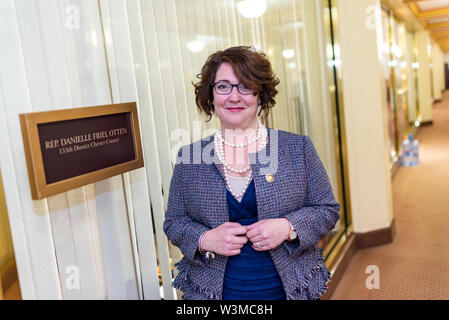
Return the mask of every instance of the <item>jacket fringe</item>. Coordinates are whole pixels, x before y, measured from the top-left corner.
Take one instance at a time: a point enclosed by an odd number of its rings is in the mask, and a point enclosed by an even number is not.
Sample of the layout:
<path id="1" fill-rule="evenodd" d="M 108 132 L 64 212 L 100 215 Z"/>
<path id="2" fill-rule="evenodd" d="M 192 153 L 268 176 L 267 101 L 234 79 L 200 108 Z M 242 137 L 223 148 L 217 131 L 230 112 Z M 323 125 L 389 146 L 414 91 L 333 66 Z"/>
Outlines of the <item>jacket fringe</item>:
<path id="1" fill-rule="evenodd" d="M 299 293 L 300 299 L 315 300 L 319 300 L 322 295 L 325 294 L 328 289 L 327 283 L 329 283 L 331 275 L 324 263 L 324 259 L 322 259 L 321 263 L 314 267 L 309 274 L 305 277 L 304 281 L 300 281 L 298 285 L 294 290 Z M 324 281 L 319 281 L 318 280 L 319 284 L 318 288 L 314 287 L 310 291 L 310 283 L 314 277 L 320 274 L 323 274 L 324 271 Z M 293 295 L 289 295 L 289 299 L 295 299 Z"/>
<path id="2" fill-rule="evenodd" d="M 175 266 L 178 270 L 178 274 L 175 279 L 172 283 L 172 287 L 185 293 L 193 290 L 195 292 L 200 294 L 204 296 L 210 300 L 221 300 L 221 295 L 206 288 L 195 284 L 190 279 L 188 270 L 189 268 L 188 262 L 180 260 Z"/>

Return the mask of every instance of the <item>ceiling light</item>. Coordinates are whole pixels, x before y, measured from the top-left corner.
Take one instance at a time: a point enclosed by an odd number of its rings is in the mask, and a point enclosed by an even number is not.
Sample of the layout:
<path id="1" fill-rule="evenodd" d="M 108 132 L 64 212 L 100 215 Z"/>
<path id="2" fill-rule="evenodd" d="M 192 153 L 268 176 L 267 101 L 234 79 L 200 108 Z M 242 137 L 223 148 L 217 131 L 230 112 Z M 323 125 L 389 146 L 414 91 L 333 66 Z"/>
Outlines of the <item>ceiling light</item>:
<path id="1" fill-rule="evenodd" d="M 287 50 L 283 50 L 282 53 L 284 57 L 284 58 L 289 59 L 293 57 L 294 55 L 294 50 L 292 49 L 285 49 Z"/>
<path id="2" fill-rule="evenodd" d="M 197 53 L 203 50 L 205 45 L 204 41 L 198 40 L 192 40 L 194 41 L 190 41 L 186 44 L 189 51 L 193 53 Z"/>
<path id="3" fill-rule="evenodd" d="M 241 15 L 247 18 L 256 18 L 261 16 L 265 13 L 267 6 L 267 0 L 242 0 L 244 1 L 240 1 L 237 5 L 238 10 Z"/>

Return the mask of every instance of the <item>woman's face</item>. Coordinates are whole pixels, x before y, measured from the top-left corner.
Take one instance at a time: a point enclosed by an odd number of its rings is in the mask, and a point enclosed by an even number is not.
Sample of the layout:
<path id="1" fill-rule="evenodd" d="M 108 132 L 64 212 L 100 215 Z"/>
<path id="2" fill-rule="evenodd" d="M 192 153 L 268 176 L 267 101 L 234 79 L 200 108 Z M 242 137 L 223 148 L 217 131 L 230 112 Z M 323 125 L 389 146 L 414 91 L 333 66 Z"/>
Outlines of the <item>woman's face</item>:
<path id="1" fill-rule="evenodd" d="M 222 128 L 227 129 L 240 129 L 244 130 L 257 127 L 257 110 L 259 102 L 259 96 L 251 94 L 245 95 L 239 93 L 237 87 L 233 87 L 231 93 L 224 95 L 217 94 L 214 88 L 213 93 L 213 99 L 214 109 L 216 114 L 220 120 Z M 232 66 L 228 63 L 224 63 L 218 68 L 214 82 L 225 81 L 234 84 L 240 83 L 234 72 Z"/>

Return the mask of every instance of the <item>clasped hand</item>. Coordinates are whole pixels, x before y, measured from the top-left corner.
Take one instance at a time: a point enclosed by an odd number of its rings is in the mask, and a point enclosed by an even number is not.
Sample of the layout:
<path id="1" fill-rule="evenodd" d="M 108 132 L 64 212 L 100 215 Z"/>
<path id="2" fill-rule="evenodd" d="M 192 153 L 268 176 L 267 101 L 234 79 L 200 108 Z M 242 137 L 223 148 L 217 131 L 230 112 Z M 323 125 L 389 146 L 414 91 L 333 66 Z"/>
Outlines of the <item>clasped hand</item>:
<path id="1" fill-rule="evenodd" d="M 252 248 L 257 251 L 263 251 L 270 250 L 278 246 L 287 239 L 290 228 L 289 222 L 284 218 L 279 218 L 275 219 L 265 219 L 248 226 L 242 226 L 241 224 L 233 222 L 227 222 L 205 233 L 202 243 L 202 251 L 212 251 L 219 255 L 228 256 L 232 256 L 240 254 L 242 248 L 249 240 L 252 244 Z"/>

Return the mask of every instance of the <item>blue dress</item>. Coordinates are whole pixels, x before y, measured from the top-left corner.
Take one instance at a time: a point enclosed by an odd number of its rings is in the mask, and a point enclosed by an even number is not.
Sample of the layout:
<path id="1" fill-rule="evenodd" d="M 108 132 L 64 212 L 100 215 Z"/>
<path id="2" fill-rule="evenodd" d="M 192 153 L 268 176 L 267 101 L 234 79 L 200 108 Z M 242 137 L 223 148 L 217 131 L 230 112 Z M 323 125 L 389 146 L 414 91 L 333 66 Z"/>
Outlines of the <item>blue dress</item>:
<path id="1" fill-rule="evenodd" d="M 223 287 L 223 300 L 285 300 L 286 298 L 282 283 L 270 255 L 269 251 L 256 251 L 251 247 L 252 243 L 248 241 L 241 250 L 239 255 L 229 257 L 226 264 Z M 257 214 L 257 208 L 254 181 L 249 184 L 241 202 L 238 202 L 231 193 L 227 190 L 227 200 L 229 211 L 230 221 L 239 223 L 242 225 L 249 225 L 258 221 Z"/>

